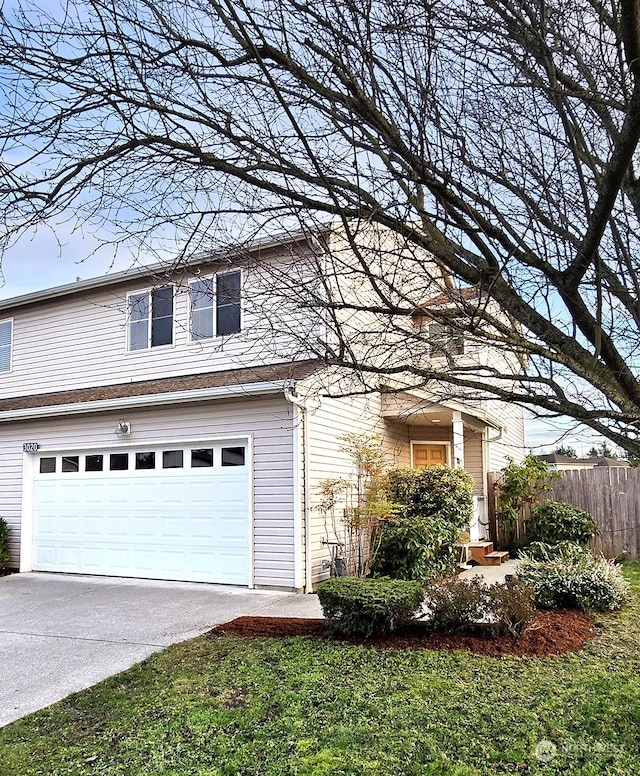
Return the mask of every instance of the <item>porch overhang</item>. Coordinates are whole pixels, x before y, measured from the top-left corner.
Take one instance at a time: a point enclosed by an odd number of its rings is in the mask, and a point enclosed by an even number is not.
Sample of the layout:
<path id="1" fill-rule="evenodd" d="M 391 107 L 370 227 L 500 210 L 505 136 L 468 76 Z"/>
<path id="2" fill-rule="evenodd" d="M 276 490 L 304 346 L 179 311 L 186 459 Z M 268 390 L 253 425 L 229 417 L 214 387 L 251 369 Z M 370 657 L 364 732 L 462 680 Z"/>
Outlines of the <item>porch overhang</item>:
<path id="1" fill-rule="evenodd" d="M 465 426 L 479 432 L 489 429 L 493 429 L 499 432 L 503 430 L 503 424 L 481 407 L 477 407 L 453 400 L 441 400 L 429 395 L 425 392 L 413 389 L 400 391 L 392 390 L 382 393 L 382 416 L 386 419 L 405 424 L 450 427 L 456 419 L 461 419 Z"/>

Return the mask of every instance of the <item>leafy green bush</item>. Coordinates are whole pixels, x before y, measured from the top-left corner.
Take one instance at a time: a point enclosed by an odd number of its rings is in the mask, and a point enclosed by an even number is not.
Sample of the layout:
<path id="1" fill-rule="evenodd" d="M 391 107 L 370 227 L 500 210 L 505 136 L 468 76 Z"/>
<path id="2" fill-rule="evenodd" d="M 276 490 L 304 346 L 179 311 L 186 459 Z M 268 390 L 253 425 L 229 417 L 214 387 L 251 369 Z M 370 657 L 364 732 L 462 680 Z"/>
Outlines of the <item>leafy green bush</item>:
<path id="1" fill-rule="evenodd" d="M 523 543 L 523 521 L 524 508 L 528 505 L 538 504 L 542 493 L 548 491 L 553 487 L 553 483 L 562 477 L 564 473 L 551 471 L 547 463 L 533 455 L 529 455 L 519 464 L 510 458 L 508 465 L 502 469 L 502 476 L 494 485 L 496 496 L 496 519 L 499 530 L 499 539 L 501 544 L 513 550 Z"/>
<path id="2" fill-rule="evenodd" d="M 565 541 L 586 545 L 595 536 L 597 528 L 593 517 L 588 513 L 574 505 L 559 501 L 548 501 L 532 509 L 530 517 L 527 521 L 527 533 L 529 541 L 537 541 L 552 544 Z"/>
<path id="3" fill-rule="evenodd" d="M 509 634 L 517 637 L 521 635 L 534 615 L 535 611 L 535 605 L 534 601 L 535 591 L 519 579 L 513 579 L 503 584 L 495 584 L 488 588 L 488 604 L 487 609 L 492 621 L 492 630 L 498 635 Z"/>
<path id="4" fill-rule="evenodd" d="M 572 558 L 558 557 L 547 560 L 537 560 L 523 552 L 516 565 L 516 573 L 523 582 L 535 590 L 536 605 L 543 608 L 576 607 L 583 610 L 610 611 L 620 609 L 629 598 L 629 587 L 622 575 L 619 567 L 602 558 L 595 558 L 592 553 L 586 551 Z"/>
<path id="5" fill-rule="evenodd" d="M 414 581 L 386 579 L 366 579 L 350 577 L 336 577 L 320 583 L 317 592 L 329 628 L 336 634 L 348 637 L 370 637 L 390 632 L 412 618 L 421 605 L 424 595 L 421 585 Z"/>
<path id="6" fill-rule="evenodd" d="M 4 518 L 0 517 L 0 570 L 5 569 L 11 555 L 9 547 L 9 528 Z"/>
<path id="7" fill-rule="evenodd" d="M 380 530 L 376 554 L 372 568 L 373 574 L 402 579 L 415 579 L 426 581 L 436 576 L 452 572 L 455 567 L 455 555 L 453 545 L 458 539 L 460 530 L 468 525 L 472 517 L 473 494 L 473 479 L 467 472 L 446 466 L 433 466 L 421 470 L 395 469 L 388 473 L 388 497 L 390 502 L 401 505 L 398 515 L 384 521 Z"/>
<path id="8" fill-rule="evenodd" d="M 478 575 L 468 580 L 452 577 L 436 580 L 425 587 L 425 608 L 427 612 L 427 624 L 431 630 L 441 632 L 449 632 L 470 629 L 486 616 L 488 601 L 487 589 L 482 581 L 482 577 Z"/>
<path id="9" fill-rule="evenodd" d="M 508 634 L 520 636 L 533 616 L 535 611 L 533 590 L 519 580 L 485 586 L 480 575 L 469 579 L 452 577 L 434 581 L 425 588 L 425 609 L 427 613 L 427 624 L 431 630 L 439 632 L 450 632 L 474 629 L 480 623 L 485 622 L 497 635 Z"/>
<path id="10" fill-rule="evenodd" d="M 436 516 L 430 517 L 411 516 L 402 518 L 391 518 L 384 522 L 380 531 L 377 550 L 372 568 L 373 574 L 400 579 L 415 579 L 423 582 L 454 571 L 456 559 L 453 544 L 457 541 L 460 531 L 457 526 Z"/>
<path id="11" fill-rule="evenodd" d="M 392 469 L 387 474 L 390 501 L 404 505 L 403 516 L 410 517 L 427 517 L 435 515 L 461 529 L 471 521 L 473 506 L 473 479 L 469 473 L 461 469 L 457 469 L 444 465 L 439 465 L 420 469 Z"/>
<path id="12" fill-rule="evenodd" d="M 591 551 L 579 544 L 568 541 L 563 541 L 553 544 L 538 541 L 534 541 L 525 548 L 519 551 L 519 557 L 527 558 L 535 560 L 546 561 L 561 559 L 572 562 L 580 560 L 585 554 L 590 554 Z"/>

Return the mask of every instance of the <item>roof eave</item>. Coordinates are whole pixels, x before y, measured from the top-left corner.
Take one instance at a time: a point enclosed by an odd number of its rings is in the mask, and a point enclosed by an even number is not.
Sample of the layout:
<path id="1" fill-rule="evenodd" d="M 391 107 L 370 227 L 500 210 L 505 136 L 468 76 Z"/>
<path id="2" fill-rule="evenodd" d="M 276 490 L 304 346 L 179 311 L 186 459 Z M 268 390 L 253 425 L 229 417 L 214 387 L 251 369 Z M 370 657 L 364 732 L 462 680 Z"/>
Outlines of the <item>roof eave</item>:
<path id="1" fill-rule="evenodd" d="M 136 279 L 155 276 L 168 278 L 178 271 L 229 258 L 237 253 L 237 249 L 230 248 L 225 250 L 206 252 L 172 265 L 171 261 L 145 265 L 139 265 L 116 273 L 78 281 L 6 299 L 0 301 L 0 313 L 6 313 L 13 309 L 94 290 L 113 286 Z M 311 239 L 308 232 L 301 230 L 299 232 L 258 240 L 245 247 L 246 252 L 251 253 L 294 244 L 307 242 Z"/>
<path id="2" fill-rule="evenodd" d="M 182 391 L 158 393 L 63 404 L 55 404 L 37 407 L 0 411 L 0 423 L 55 417 L 63 415 L 75 415 L 124 410 L 133 408 L 152 407 L 159 404 L 163 406 L 188 403 L 208 401 L 219 399 L 254 396 L 283 393 L 295 383 L 292 379 L 246 384 L 240 384 Z"/>

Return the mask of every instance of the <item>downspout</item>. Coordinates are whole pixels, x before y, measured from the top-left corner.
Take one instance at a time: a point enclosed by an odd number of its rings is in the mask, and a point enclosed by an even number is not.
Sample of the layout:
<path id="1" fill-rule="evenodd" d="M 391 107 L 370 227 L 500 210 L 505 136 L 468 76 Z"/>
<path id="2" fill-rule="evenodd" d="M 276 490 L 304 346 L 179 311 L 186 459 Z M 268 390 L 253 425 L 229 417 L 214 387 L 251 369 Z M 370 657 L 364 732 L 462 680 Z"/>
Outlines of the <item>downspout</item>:
<path id="1" fill-rule="evenodd" d="M 488 431 L 490 427 L 487 425 L 483 434 L 483 468 L 485 472 L 485 485 L 486 483 L 486 474 L 489 470 L 489 458 L 490 444 L 496 442 L 501 441 L 503 437 L 505 427 L 501 426 L 495 429 L 497 432 L 496 436 L 492 437 L 488 437 Z"/>
<path id="2" fill-rule="evenodd" d="M 498 432 L 494 437 L 489 437 L 489 430 L 490 426 L 485 426 L 484 430 L 482 433 L 482 471 L 484 475 L 484 489 L 487 495 L 487 499 L 491 495 L 487 487 L 489 478 L 489 453 L 491 442 L 499 442 L 502 438 L 504 434 L 504 425 L 494 429 Z"/>
<path id="3" fill-rule="evenodd" d="M 490 491 L 488 479 L 490 459 L 490 444 L 502 440 L 505 427 L 501 426 L 496 429 L 497 433 L 494 437 L 489 437 L 488 432 L 490 427 L 486 425 L 483 434 L 483 443 L 482 447 L 483 459 L 483 471 L 486 511 L 485 520 L 480 522 L 486 530 L 488 540 L 496 540 L 497 528 L 495 520 L 492 522 L 490 518 L 490 511 L 489 500 L 493 498 L 493 493 Z"/>
<path id="4" fill-rule="evenodd" d="M 312 574 L 311 536 L 310 513 L 310 477 L 309 452 L 308 410 L 303 400 L 295 396 L 293 387 L 287 387 L 284 391 L 284 398 L 299 409 L 302 428 L 302 451 L 303 473 L 303 520 L 305 539 L 305 580 L 304 593 L 313 593 Z"/>

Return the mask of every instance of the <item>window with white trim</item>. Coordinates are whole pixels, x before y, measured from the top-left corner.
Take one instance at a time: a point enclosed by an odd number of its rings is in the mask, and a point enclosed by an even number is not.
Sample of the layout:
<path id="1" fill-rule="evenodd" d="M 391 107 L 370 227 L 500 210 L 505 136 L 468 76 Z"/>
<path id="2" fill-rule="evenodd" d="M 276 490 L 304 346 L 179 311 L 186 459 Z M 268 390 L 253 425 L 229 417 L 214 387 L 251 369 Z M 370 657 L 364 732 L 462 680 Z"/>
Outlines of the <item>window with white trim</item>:
<path id="1" fill-rule="evenodd" d="M 235 271 L 217 275 L 213 278 L 202 278 L 190 282 L 191 315 L 190 320 L 190 337 L 192 342 L 217 336 L 226 336 L 238 333 L 241 329 L 241 271 Z"/>
<path id="2" fill-rule="evenodd" d="M 13 321 L 11 319 L 0 322 L 0 372 L 7 372 L 11 370 L 12 354 L 12 339 Z"/>
<path id="3" fill-rule="evenodd" d="M 138 350 L 153 347 L 173 344 L 173 285 L 159 287 L 150 291 L 131 293 L 128 298 L 128 350 Z"/>

